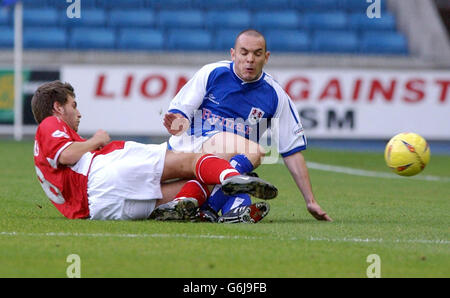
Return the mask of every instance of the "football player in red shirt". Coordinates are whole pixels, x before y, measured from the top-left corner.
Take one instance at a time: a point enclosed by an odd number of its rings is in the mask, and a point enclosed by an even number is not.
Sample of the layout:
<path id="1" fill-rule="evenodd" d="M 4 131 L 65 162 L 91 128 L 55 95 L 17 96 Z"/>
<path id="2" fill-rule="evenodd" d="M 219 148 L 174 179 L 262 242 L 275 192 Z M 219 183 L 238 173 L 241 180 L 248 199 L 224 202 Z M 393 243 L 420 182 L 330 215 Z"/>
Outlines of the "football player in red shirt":
<path id="1" fill-rule="evenodd" d="M 74 90 L 70 84 L 56 81 L 42 84 L 34 94 L 31 104 L 34 117 L 39 125 L 35 135 L 34 156 L 35 166 L 38 179 L 44 191 L 54 205 L 65 217 L 73 219 L 78 218 L 125 220 L 150 218 L 162 220 L 168 219 L 191 220 L 195 217 L 199 207 L 210 194 L 207 185 L 222 184 L 224 191 L 230 194 L 245 192 L 263 199 L 271 199 L 277 195 L 277 189 L 269 183 L 259 178 L 240 175 L 227 161 L 211 154 L 187 153 L 177 153 L 167 149 L 167 144 L 145 144 L 129 141 L 112 141 L 108 133 L 100 129 L 89 139 L 82 138 L 77 133 L 81 115 L 77 108 Z M 269 209 L 268 203 L 260 202 L 251 205 L 237 216 L 237 222 L 257 222 L 265 216 Z M 175 178 L 185 179 L 170 184 L 164 182 Z"/>

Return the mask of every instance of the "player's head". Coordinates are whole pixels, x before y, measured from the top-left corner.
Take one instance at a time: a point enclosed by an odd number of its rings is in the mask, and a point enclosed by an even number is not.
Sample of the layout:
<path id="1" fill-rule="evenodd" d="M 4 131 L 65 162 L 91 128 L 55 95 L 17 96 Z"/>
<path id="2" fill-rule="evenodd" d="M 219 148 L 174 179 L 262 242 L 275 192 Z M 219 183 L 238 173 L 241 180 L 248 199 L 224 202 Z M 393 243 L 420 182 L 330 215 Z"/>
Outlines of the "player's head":
<path id="1" fill-rule="evenodd" d="M 63 120 L 73 129 L 77 131 L 81 116 L 81 115 L 77 109 L 77 105 L 75 98 L 74 88 L 68 83 L 63 83 L 60 81 L 53 81 L 51 82 L 45 83 L 36 90 L 31 101 L 31 106 L 34 117 L 37 123 L 39 124 L 46 118 L 50 116 L 57 116 Z"/>
<path id="2" fill-rule="evenodd" d="M 234 48 L 231 49 L 231 57 L 234 62 L 234 70 L 241 79 L 248 82 L 258 79 L 262 72 L 262 69 L 269 59 L 270 53 L 267 49 L 265 38 L 259 31 L 252 29 L 248 29 L 239 33 L 235 41 Z"/>

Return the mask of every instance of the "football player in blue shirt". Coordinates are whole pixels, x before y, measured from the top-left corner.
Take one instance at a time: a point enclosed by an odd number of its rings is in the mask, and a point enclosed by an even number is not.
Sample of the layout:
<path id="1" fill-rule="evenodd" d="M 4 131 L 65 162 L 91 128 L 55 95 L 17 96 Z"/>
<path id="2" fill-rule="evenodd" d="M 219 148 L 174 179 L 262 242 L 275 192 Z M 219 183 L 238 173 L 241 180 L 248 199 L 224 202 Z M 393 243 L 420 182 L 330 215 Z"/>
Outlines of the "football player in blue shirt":
<path id="1" fill-rule="evenodd" d="M 210 152 L 230 160 L 231 164 L 241 173 L 248 173 L 258 166 L 265 154 L 263 148 L 257 144 L 267 128 L 279 133 L 271 138 L 277 143 L 277 148 L 301 193 L 305 201 L 307 209 L 316 219 L 328 221 L 332 220 L 315 200 L 305 160 L 301 151 L 306 148 L 307 143 L 297 110 L 286 92 L 271 76 L 262 70 L 268 60 L 271 52 L 267 51 L 265 37 L 257 30 L 249 29 L 241 32 L 236 38 L 235 45 L 231 50 L 231 61 L 222 61 L 203 66 L 186 84 L 173 99 L 164 118 L 164 125 L 171 135 L 168 147 L 175 151 L 194 152 Z M 246 195 L 234 197 L 226 197 L 217 186 L 213 191 L 206 207 L 207 212 L 212 210 L 216 213 L 222 212 L 219 222 L 235 222 L 237 217 L 251 202 L 250 197 Z"/>

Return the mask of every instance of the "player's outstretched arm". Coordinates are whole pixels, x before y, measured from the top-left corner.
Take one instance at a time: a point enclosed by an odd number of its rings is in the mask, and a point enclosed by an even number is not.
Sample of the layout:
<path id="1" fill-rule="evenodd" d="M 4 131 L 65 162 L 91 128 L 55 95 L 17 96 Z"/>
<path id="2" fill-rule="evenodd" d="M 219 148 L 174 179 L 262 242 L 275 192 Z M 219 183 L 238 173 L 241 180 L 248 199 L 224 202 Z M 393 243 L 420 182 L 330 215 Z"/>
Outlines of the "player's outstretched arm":
<path id="1" fill-rule="evenodd" d="M 302 152 L 298 152 L 284 158 L 284 161 L 292 176 L 303 196 L 306 203 L 307 210 L 318 220 L 332 221 L 325 211 L 323 211 L 319 205 L 315 200 L 311 184 L 307 167 Z"/>
<path id="2" fill-rule="evenodd" d="M 110 136 L 106 131 L 102 130 L 98 130 L 93 136 L 84 142 L 75 142 L 70 145 L 62 151 L 58 159 L 58 164 L 68 165 L 72 165 L 78 162 L 83 155 L 84 154 L 90 151 L 98 149 L 106 145 L 110 142 Z"/>

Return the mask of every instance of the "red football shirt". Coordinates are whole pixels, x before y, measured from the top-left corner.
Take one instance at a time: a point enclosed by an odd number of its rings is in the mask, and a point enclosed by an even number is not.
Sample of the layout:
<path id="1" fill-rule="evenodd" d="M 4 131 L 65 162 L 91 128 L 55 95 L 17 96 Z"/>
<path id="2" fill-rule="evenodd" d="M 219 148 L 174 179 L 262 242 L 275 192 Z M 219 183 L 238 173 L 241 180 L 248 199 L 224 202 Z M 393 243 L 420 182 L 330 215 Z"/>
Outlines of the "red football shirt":
<path id="1" fill-rule="evenodd" d="M 87 141 L 81 137 L 62 120 L 54 116 L 50 116 L 43 120 L 38 127 L 35 138 L 34 153 L 34 160 L 38 179 L 44 191 L 57 209 L 66 217 L 71 219 L 84 218 L 89 217 L 89 210 L 87 192 L 88 173 L 92 158 L 100 154 L 106 154 L 115 150 L 123 148 L 125 142 L 121 141 L 112 142 L 100 150 L 93 151 L 84 155 L 77 164 L 72 167 L 58 164 L 58 159 L 62 151 L 74 142 L 82 142 Z"/>

